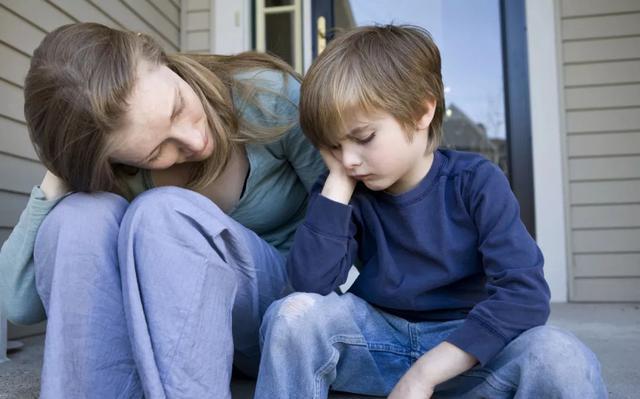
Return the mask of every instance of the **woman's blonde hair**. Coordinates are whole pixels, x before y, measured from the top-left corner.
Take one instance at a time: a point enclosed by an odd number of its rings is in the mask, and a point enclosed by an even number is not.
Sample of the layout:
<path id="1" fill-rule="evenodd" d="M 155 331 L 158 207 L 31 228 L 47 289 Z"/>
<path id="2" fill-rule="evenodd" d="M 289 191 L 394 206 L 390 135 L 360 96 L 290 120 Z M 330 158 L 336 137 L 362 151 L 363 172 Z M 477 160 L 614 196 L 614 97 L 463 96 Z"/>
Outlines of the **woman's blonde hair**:
<path id="1" fill-rule="evenodd" d="M 195 189 L 203 187 L 215 179 L 226 166 L 233 148 L 240 143 L 272 141 L 288 130 L 297 121 L 282 118 L 260 104 L 256 99 L 256 94 L 270 90 L 251 84 L 250 80 L 236 80 L 233 75 L 243 70 L 266 69 L 281 71 L 286 83 L 288 73 L 299 79 L 290 66 L 277 58 L 264 54 L 250 52 L 232 56 L 180 54 L 167 55 L 154 39 L 144 34 L 118 30 L 94 23 L 78 23 L 60 27 L 47 35 L 34 53 L 25 83 L 25 115 L 31 139 L 39 158 L 49 170 L 67 182 L 73 191 L 112 191 L 131 196 L 123 178 L 134 172 L 136 168 L 110 163 L 109 134 L 121 126 L 128 106 L 127 102 L 135 83 L 137 65 L 143 60 L 154 65 L 165 65 L 174 71 L 192 87 L 203 104 L 209 125 L 214 136 L 214 149 L 211 158 L 196 164 L 187 186 Z M 252 123 L 242 118 L 234 104 L 234 96 L 240 96 L 241 103 L 254 105 L 265 115 L 271 118 L 270 123 Z M 287 98 L 284 93 L 269 93 Z"/>
<path id="2" fill-rule="evenodd" d="M 427 151 L 434 151 L 440 144 L 444 110 L 444 92 L 441 74 L 441 61 L 439 51 L 428 32 L 422 28 L 408 25 L 398 26 L 388 25 L 359 27 L 342 34 L 332 41 L 311 66 L 302 83 L 300 99 L 300 125 L 313 144 L 319 147 L 332 147 L 345 135 L 345 120 L 359 110 L 369 114 L 381 111 L 391 114 L 407 132 L 415 130 L 416 122 L 427 112 L 425 100 L 435 100 L 436 108 L 429 129 L 429 142 Z"/>

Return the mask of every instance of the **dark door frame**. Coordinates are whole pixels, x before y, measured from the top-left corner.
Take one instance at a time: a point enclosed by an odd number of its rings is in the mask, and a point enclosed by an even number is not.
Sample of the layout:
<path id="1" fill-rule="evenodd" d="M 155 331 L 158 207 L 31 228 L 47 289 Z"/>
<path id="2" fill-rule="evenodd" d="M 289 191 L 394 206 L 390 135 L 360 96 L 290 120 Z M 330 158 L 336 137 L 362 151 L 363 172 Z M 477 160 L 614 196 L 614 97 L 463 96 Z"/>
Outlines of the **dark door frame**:
<path id="1" fill-rule="evenodd" d="M 531 235 L 535 238 L 535 206 L 533 172 L 531 115 L 530 110 L 527 34 L 525 7 L 525 0 L 500 0 L 500 8 L 503 60 L 503 70 L 505 94 L 505 112 L 510 178 L 511 187 L 520 204 L 521 218 Z"/>

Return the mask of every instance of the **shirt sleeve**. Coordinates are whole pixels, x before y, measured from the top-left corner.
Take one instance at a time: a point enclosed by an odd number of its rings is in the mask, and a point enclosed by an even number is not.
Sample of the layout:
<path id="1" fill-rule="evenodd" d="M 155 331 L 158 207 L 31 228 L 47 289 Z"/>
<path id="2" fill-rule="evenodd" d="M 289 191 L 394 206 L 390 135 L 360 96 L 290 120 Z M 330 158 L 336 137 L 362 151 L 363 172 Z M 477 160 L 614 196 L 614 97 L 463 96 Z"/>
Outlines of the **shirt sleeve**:
<path id="1" fill-rule="evenodd" d="M 7 314 L 8 319 L 17 324 L 33 324 L 44 320 L 46 316 L 42 303 L 36 289 L 33 255 L 36 236 L 39 228 L 48 213 L 62 198 L 47 200 L 41 189 L 37 185 L 32 191 L 26 207 L 22 213 L 17 224 L 0 249 L 0 291 Z"/>
<path id="2" fill-rule="evenodd" d="M 478 230 L 478 249 L 481 256 L 486 277 L 487 299 L 477 304 L 470 312 L 464 323 L 448 337 L 447 341 L 476 357 L 483 366 L 492 358 L 509 342 L 523 332 L 531 328 L 546 323 L 550 310 L 549 306 L 550 292 L 543 274 L 543 255 L 521 221 L 518 203 L 503 172 L 491 162 L 487 161 L 480 164 L 473 173 L 468 175 L 462 189 L 463 196 L 470 214 Z"/>
<path id="3" fill-rule="evenodd" d="M 357 255 L 356 226 L 352 219 L 352 206 L 339 203 L 319 195 L 327 176 L 326 172 L 313 187 L 305 220 L 298 228 L 295 234 L 294 243 L 289 253 L 287 261 L 287 268 L 293 288 L 297 291 L 318 293 L 324 295 L 329 294 L 346 281 L 350 269 Z"/>

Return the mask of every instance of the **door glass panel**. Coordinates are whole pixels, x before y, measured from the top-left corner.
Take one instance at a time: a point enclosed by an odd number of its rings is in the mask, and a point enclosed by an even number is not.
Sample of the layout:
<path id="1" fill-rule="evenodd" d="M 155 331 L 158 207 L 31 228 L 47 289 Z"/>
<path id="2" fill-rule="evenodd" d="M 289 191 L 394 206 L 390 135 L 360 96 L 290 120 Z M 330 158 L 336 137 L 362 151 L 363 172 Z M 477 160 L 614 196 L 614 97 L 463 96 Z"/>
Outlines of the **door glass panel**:
<path id="1" fill-rule="evenodd" d="M 266 14 L 265 27 L 266 50 L 278 56 L 291 65 L 294 65 L 294 45 L 293 40 L 294 28 L 293 24 L 294 22 L 293 13 L 289 12 Z"/>
<path id="2" fill-rule="evenodd" d="M 410 24 L 423 27 L 429 31 L 441 52 L 446 105 L 444 128 L 443 147 L 480 153 L 496 163 L 508 174 L 508 159 L 506 142 L 504 97 L 499 0 L 335 0 L 335 13 L 336 35 L 342 30 L 355 26 L 375 24 Z"/>

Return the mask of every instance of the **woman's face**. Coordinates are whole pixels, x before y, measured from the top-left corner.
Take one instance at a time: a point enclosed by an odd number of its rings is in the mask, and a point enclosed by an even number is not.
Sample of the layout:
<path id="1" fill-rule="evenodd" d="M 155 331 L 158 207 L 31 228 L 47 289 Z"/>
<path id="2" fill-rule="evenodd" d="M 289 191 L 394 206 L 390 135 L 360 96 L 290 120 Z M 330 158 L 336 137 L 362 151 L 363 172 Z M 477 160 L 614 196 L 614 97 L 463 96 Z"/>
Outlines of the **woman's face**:
<path id="1" fill-rule="evenodd" d="M 192 88 L 180 77 L 166 66 L 158 66 L 144 61 L 139 63 L 136 81 L 133 91 L 128 100 L 128 110 L 124 118 L 123 126 L 111 135 L 113 149 L 110 158 L 112 162 L 150 169 L 165 169 L 179 163 L 201 161 L 210 156 L 213 150 L 213 138 L 202 103 Z"/>

